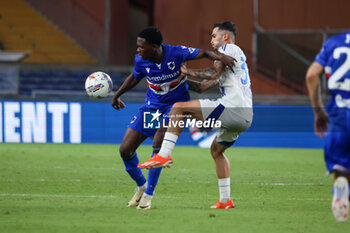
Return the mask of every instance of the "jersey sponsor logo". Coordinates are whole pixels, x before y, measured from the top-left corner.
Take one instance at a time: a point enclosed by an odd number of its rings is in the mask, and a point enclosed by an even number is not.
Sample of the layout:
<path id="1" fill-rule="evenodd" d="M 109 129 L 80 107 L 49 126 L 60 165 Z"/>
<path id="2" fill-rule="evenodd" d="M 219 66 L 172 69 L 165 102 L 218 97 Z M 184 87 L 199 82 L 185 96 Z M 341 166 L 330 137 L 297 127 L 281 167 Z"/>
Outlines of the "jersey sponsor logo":
<path id="1" fill-rule="evenodd" d="M 150 81 L 165 81 L 163 80 L 171 79 L 178 76 L 179 74 L 180 76 L 180 70 L 178 70 L 174 72 L 169 74 L 163 74 L 160 76 L 147 76 L 147 79 Z"/>
<path id="2" fill-rule="evenodd" d="M 170 70 L 174 70 L 175 68 L 175 63 L 176 62 L 172 61 L 167 63 L 168 67 Z"/>

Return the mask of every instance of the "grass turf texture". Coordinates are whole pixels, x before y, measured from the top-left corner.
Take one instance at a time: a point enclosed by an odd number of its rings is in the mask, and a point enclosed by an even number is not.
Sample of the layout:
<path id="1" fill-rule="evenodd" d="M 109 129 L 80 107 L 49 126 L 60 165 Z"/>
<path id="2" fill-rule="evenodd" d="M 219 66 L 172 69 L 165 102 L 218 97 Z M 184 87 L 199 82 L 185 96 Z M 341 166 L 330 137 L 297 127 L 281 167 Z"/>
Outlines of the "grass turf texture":
<path id="1" fill-rule="evenodd" d="M 110 145 L 68 145 L 46 144 L 0 144 L 0 232 L 46 232 L 202 232 L 280 232 L 349 232 L 350 222 L 340 223 L 336 222 L 331 212 L 331 196 L 332 177 L 324 177 L 325 169 L 321 150 L 247 148 L 231 148 L 226 153 L 231 163 L 231 193 L 237 208 L 229 210 L 214 210 L 208 209 L 219 197 L 215 167 L 208 150 L 194 147 L 176 147 L 173 154 L 174 164 L 171 169 L 163 169 L 150 210 L 138 210 L 124 207 L 134 193 L 135 185 L 124 170 L 124 166 L 118 154 L 118 147 Z M 141 146 L 138 151 L 140 161 L 145 161 L 151 154 L 151 146 Z"/>

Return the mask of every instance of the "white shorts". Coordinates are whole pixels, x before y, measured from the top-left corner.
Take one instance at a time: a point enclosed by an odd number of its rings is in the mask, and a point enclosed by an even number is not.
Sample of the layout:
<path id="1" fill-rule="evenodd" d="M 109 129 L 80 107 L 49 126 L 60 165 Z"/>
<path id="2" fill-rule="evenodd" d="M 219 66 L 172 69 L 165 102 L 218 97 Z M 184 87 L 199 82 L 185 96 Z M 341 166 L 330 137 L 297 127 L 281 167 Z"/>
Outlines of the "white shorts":
<path id="1" fill-rule="evenodd" d="M 221 99 L 214 100 L 206 99 L 200 99 L 201 110 L 204 120 L 210 118 L 214 118 L 221 121 L 221 128 L 217 129 L 216 137 L 217 135 L 216 141 L 222 144 L 228 143 L 226 144 L 229 145 L 237 139 L 240 134 L 249 128 L 252 122 L 253 114 L 252 108 L 238 107 L 226 107 L 224 101 Z"/>

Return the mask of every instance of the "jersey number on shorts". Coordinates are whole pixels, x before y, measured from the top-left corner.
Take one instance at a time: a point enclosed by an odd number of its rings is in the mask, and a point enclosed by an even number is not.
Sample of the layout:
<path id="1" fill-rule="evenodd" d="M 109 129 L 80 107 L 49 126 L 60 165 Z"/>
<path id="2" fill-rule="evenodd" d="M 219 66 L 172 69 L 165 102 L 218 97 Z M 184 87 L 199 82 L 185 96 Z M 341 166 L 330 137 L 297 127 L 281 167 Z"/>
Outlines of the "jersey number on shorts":
<path id="1" fill-rule="evenodd" d="M 339 47 L 334 50 L 333 56 L 335 59 L 339 59 L 341 55 L 341 54 L 345 54 L 346 58 L 344 62 L 336 71 L 333 75 L 331 75 L 328 81 L 328 88 L 331 90 L 337 90 L 350 91 L 350 79 L 348 78 L 343 79 L 345 80 L 339 81 L 350 69 L 350 48 L 346 47 Z"/>

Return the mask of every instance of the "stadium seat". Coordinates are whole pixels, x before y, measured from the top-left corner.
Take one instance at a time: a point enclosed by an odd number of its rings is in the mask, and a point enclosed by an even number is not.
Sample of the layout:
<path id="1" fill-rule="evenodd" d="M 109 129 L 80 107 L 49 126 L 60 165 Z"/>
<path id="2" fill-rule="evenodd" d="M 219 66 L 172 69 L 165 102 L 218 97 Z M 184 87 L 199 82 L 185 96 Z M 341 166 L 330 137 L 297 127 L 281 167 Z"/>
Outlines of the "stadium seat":
<path id="1" fill-rule="evenodd" d="M 21 0 L 1 0 L 0 5 L 0 30 L 2 35 L 1 39 L 3 44 L 7 51 L 29 51 L 30 55 L 21 62 L 26 63 L 39 63 L 62 64 L 95 64 L 97 63 L 96 59 L 92 58 L 89 54 L 66 35 L 49 22 L 26 3 Z"/>

